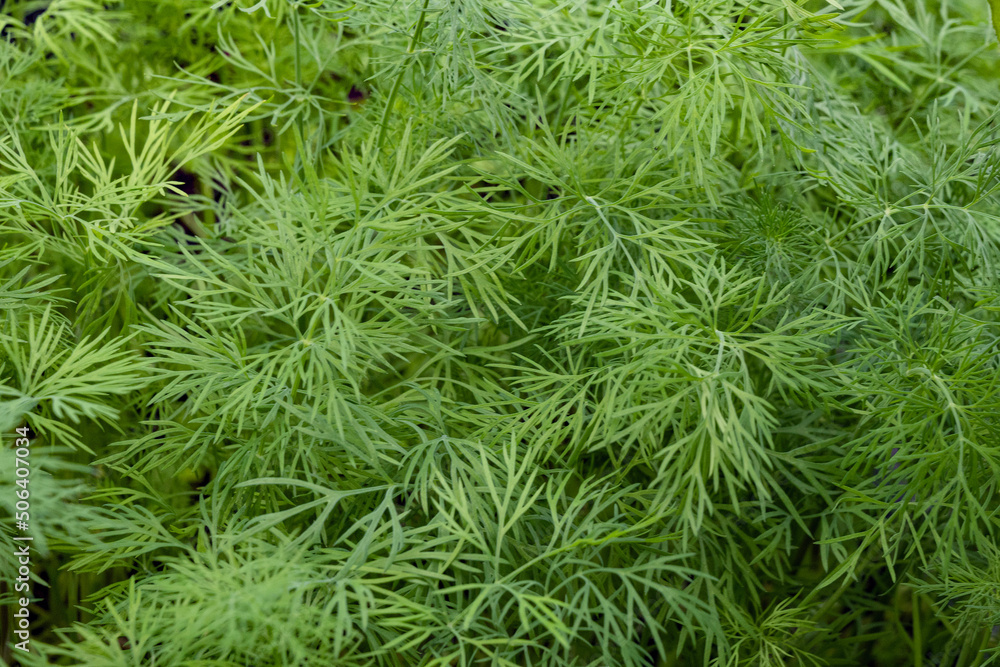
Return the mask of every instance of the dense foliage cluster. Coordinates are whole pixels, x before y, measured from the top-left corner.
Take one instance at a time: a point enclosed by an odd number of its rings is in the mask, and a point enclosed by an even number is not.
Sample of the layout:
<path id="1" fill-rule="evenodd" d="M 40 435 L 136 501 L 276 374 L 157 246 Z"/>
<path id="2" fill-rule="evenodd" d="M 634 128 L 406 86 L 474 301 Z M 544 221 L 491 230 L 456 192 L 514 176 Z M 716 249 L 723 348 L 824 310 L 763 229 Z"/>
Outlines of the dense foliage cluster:
<path id="1" fill-rule="evenodd" d="M 13 603 L 13 429 L 32 429 L 33 640 L 29 656 L 12 648 L 8 614 L 2 655 L 7 664 L 106 667 L 340 666 L 437 667 L 801 666 L 827 663 L 972 667 L 1000 659 L 1000 76 L 1000 54 L 984 0 L 313 0 L 6 0 L 0 12 L 0 465 L 2 604 Z"/>

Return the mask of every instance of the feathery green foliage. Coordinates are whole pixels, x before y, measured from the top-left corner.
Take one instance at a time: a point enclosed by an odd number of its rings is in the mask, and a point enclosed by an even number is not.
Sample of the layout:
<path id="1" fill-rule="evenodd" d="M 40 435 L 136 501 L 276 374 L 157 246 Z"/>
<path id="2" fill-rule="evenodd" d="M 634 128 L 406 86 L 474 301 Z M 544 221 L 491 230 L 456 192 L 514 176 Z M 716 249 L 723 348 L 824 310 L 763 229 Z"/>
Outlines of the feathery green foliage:
<path id="1" fill-rule="evenodd" d="M 899 665 L 972 667 L 1000 662 L 1000 54 L 990 25 L 992 0 L 758 0 L 566 0 L 132 0 L 5 0 L 0 14 L 0 367 L 2 603 L 14 604 L 14 428 L 32 429 L 32 652 L 13 647 L 8 605 L 2 630 L 5 664 L 104 667 L 284 666 L 553 667 Z"/>

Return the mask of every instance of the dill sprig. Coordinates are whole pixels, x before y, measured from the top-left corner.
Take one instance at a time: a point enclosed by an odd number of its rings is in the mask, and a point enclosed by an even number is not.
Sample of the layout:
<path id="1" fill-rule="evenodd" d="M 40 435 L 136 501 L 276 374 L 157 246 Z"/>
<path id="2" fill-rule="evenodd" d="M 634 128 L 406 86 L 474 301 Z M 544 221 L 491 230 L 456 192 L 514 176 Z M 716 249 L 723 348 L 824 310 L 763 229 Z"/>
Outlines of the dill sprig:
<path id="1" fill-rule="evenodd" d="M 1000 660 L 997 547 L 1000 467 L 1000 185 L 998 57 L 989 4 L 976 0 L 674 1 L 320 0 L 6 0 L 0 31 L 0 426 L 31 429 L 34 546 L 31 653 L 13 647 L 9 621 L 3 624 L 5 664 L 116 667 L 242 665 L 627 667 L 858 664 L 978 667 Z M 17 479 L 11 462 L 0 477 L 2 573 L 12 581 Z"/>

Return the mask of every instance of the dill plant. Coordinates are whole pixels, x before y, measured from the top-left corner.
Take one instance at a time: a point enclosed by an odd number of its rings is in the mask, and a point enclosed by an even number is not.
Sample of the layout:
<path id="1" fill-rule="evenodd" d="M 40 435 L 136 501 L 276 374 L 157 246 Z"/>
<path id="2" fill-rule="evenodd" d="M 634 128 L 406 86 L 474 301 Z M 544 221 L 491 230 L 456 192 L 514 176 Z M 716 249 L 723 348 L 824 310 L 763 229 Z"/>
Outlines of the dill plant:
<path id="1" fill-rule="evenodd" d="M 998 481 L 1000 477 L 1000 181 L 998 52 L 987 3 L 976 0 L 693 0 L 689 2 L 434 0 L 131 0 L 6 0 L 0 22 L 0 425 L 32 429 L 34 554 L 31 653 L 13 648 L 6 607 L 3 658 L 6 664 L 104 667 L 355 666 L 984 665 L 998 661 Z M 14 473 L 3 450 L 2 602 L 12 604 Z"/>

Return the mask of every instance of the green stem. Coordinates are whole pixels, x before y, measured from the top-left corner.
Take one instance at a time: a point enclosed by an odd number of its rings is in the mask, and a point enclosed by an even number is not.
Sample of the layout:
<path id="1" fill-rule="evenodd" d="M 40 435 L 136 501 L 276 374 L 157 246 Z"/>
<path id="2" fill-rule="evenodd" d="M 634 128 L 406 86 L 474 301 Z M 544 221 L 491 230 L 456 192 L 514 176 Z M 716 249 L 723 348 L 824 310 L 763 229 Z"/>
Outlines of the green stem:
<path id="1" fill-rule="evenodd" d="M 302 340 L 303 344 L 312 345 L 312 339 L 320 319 L 320 312 L 317 310 L 312 316 L 308 330 Z M 297 398 L 301 380 L 303 374 L 297 374 L 294 379 L 290 394 L 290 402 L 294 404 Z"/>
<path id="2" fill-rule="evenodd" d="M 983 651 L 987 648 L 991 630 L 991 628 L 985 628 L 974 635 L 970 636 L 963 645 L 963 648 L 957 663 L 958 667 L 978 667 L 987 656 Z"/>
<path id="3" fill-rule="evenodd" d="M 301 55 L 300 16 L 299 18 L 298 4 L 293 6 L 294 18 L 293 26 L 295 45 L 294 59 L 295 73 L 295 80 L 297 89 L 301 92 L 302 88 Z M 305 140 L 304 125 L 300 109 L 297 113 L 296 124 L 301 138 L 304 144 Z"/>
<path id="4" fill-rule="evenodd" d="M 852 573 L 845 573 L 843 581 L 836 591 L 828 597 L 824 604 L 817 609 L 809 618 L 809 623 L 819 623 L 826 614 L 830 611 L 843 595 L 857 579 L 862 569 L 874 559 L 868 555 L 862 555 L 856 564 Z M 811 632 L 803 633 L 797 640 L 793 640 L 793 644 L 804 650 L 809 650 L 822 635 L 822 630 L 815 630 Z M 815 589 L 803 599 L 802 606 L 806 606 L 818 595 L 819 589 Z M 793 657 L 792 664 L 798 664 L 798 660 Z"/>
<path id="5" fill-rule="evenodd" d="M 402 67 L 396 78 L 390 91 L 381 119 L 379 132 L 376 143 L 376 150 L 382 146 L 389 117 L 401 82 L 411 61 L 408 57 L 406 62 Z M 411 55 L 415 52 L 416 46 L 419 42 L 426 22 L 426 16 L 429 0 L 424 0 L 414 33 L 407 48 L 407 56 Z"/>
<path id="6" fill-rule="evenodd" d="M 296 82 L 297 86 L 301 87 L 302 80 L 301 71 L 301 49 L 300 26 L 300 18 L 298 13 L 298 9 L 297 5 L 294 9 L 294 24 L 295 54 L 295 62 L 294 60 Z"/>
<path id="7" fill-rule="evenodd" d="M 988 0 L 990 8 L 992 23 L 993 27 L 999 41 L 1000 39 L 1000 0 Z"/>
<path id="8" fill-rule="evenodd" d="M 798 545 L 795 553 L 790 563 L 791 571 L 800 577 L 802 565 L 806 556 L 813 547 L 815 542 L 814 534 L 818 528 L 820 523 L 820 517 L 818 516 L 812 518 L 808 526 L 808 530 Z"/>

